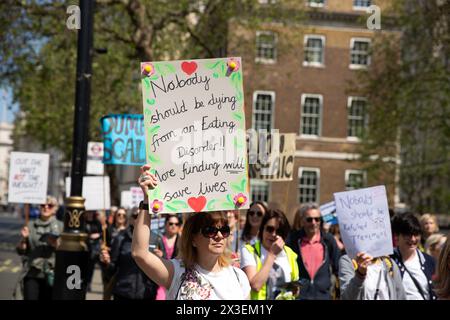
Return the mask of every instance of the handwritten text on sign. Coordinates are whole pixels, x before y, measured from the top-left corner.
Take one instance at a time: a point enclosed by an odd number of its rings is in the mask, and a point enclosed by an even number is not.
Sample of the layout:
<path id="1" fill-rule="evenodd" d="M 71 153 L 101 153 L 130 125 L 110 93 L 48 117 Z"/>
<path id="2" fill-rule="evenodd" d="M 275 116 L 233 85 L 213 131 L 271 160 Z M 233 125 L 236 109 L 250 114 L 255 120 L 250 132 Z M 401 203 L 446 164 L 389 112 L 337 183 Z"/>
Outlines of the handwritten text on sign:
<path id="1" fill-rule="evenodd" d="M 8 193 L 8 202 L 13 203 L 19 203 L 42 204 L 46 202 L 48 178 L 49 158 L 49 154 L 17 152 L 11 152 L 10 163 L 9 188 Z"/>
<path id="2" fill-rule="evenodd" d="M 141 165 L 145 164 L 145 143 L 143 115 L 125 114 L 107 115 L 101 119 L 103 138 L 104 136 L 104 147 L 103 164 L 129 165 Z"/>
<path id="3" fill-rule="evenodd" d="M 348 255 L 353 258 L 360 252 L 364 252 L 375 257 L 389 255 L 393 253 L 391 228 L 386 195 L 386 190 L 384 186 L 373 187 L 345 192 L 334 193 L 337 216 L 339 223 L 341 235 Z"/>
<path id="4" fill-rule="evenodd" d="M 236 199 L 240 199 L 239 208 L 248 208 L 248 188 L 244 104 L 241 58 L 222 58 L 186 61 L 146 62 L 141 64 L 141 70 L 144 76 L 142 81 L 147 159 L 160 183 L 158 187 L 149 193 L 150 203 L 157 203 L 157 212 L 192 212 L 236 209 L 237 205 Z"/>

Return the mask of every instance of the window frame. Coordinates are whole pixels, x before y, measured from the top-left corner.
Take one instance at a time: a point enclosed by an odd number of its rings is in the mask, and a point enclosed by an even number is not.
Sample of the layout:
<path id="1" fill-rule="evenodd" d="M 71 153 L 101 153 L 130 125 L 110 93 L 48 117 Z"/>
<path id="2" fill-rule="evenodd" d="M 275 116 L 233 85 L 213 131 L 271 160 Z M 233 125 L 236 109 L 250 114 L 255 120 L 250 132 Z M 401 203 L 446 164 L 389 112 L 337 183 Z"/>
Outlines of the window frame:
<path id="1" fill-rule="evenodd" d="M 349 69 L 353 70 L 357 70 L 366 69 L 370 66 L 371 62 L 371 58 L 370 53 L 369 53 L 372 42 L 371 38 L 356 37 L 352 37 L 350 40 L 349 64 Z M 369 45 L 369 50 L 367 53 L 367 63 L 366 65 L 358 64 L 353 64 L 352 61 L 352 53 L 355 42 L 367 42 Z"/>
<path id="2" fill-rule="evenodd" d="M 344 181 L 345 191 L 352 191 L 349 189 L 347 189 L 347 185 L 349 178 L 351 174 L 362 174 L 363 182 L 362 188 L 365 188 L 367 185 L 367 173 L 365 170 L 355 169 L 347 169 L 345 170 L 345 174 Z M 354 190 L 356 189 L 351 189 Z"/>
<path id="3" fill-rule="evenodd" d="M 324 8 L 326 4 L 326 0 L 323 0 L 323 3 L 319 3 L 311 2 L 313 0 L 306 0 L 307 4 L 307 6 L 314 8 Z"/>
<path id="4" fill-rule="evenodd" d="M 278 40 L 278 36 L 277 32 L 269 30 L 258 30 L 260 31 L 256 31 L 255 44 L 255 61 L 256 63 L 269 64 L 275 64 L 277 61 L 278 52 L 277 49 Z M 261 35 L 268 35 L 271 34 L 274 36 L 274 57 L 273 59 L 269 59 L 261 57 L 258 57 L 258 37 Z"/>
<path id="5" fill-rule="evenodd" d="M 352 3 L 352 7 L 354 11 L 367 11 L 368 8 L 372 5 L 373 5 L 373 1 L 370 0 L 371 4 L 370 2 L 369 6 L 363 6 L 355 5 L 355 0 L 353 0 Z"/>
<path id="6" fill-rule="evenodd" d="M 349 129 L 349 123 L 350 109 L 354 100 L 358 100 L 365 101 L 366 103 L 366 108 L 364 116 L 364 121 L 363 126 L 364 126 L 363 130 L 367 130 L 368 126 L 368 118 L 367 107 L 368 99 L 364 97 L 358 96 L 349 96 L 347 102 L 347 140 L 360 142 L 362 138 L 355 136 L 350 136 L 348 135 Z"/>
<path id="7" fill-rule="evenodd" d="M 316 190 L 317 199 L 314 201 L 312 202 L 319 203 L 320 203 L 320 184 L 321 180 L 320 173 L 320 168 L 306 167 L 299 167 L 298 170 L 298 176 L 297 178 L 298 182 L 297 186 L 298 190 L 298 201 L 301 205 L 300 201 L 301 195 L 300 182 L 302 175 L 303 171 L 308 171 L 315 172 L 317 175 L 317 179 Z"/>
<path id="8" fill-rule="evenodd" d="M 303 60 L 302 65 L 305 67 L 309 67 L 324 68 L 325 66 L 325 54 L 326 42 L 326 38 L 324 35 L 314 34 L 306 34 L 304 35 L 303 48 Z M 307 43 L 310 38 L 320 39 L 322 42 L 322 62 L 311 62 L 305 61 L 306 55 L 306 49 Z"/>
<path id="9" fill-rule="evenodd" d="M 255 114 L 257 99 L 258 94 L 265 95 L 271 95 L 272 99 L 271 119 L 270 123 L 271 131 L 274 127 L 275 109 L 276 96 L 276 92 L 274 91 L 259 90 L 255 90 L 253 93 L 253 97 L 252 116 L 252 124 L 251 128 L 257 130 L 261 130 L 255 128 L 255 123 L 256 119 Z"/>
<path id="10" fill-rule="evenodd" d="M 262 179 L 250 179 L 250 194 L 251 200 L 252 202 L 256 200 L 253 199 L 252 186 L 252 182 L 253 184 L 256 180 L 256 184 L 260 183 L 263 184 L 267 184 L 267 190 L 268 194 L 267 198 L 267 202 L 271 201 L 271 191 L 272 183 L 271 185 L 270 181 L 266 181 Z"/>
<path id="11" fill-rule="evenodd" d="M 311 138 L 316 139 L 322 136 L 322 132 L 323 110 L 323 95 L 321 94 L 315 94 L 305 93 L 301 95 L 301 103 L 300 108 L 301 106 L 300 120 L 300 124 L 299 137 L 302 138 Z M 306 99 L 307 98 L 317 98 L 319 99 L 320 111 L 319 109 L 318 133 L 317 135 L 305 134 L 303 132 L 303 127 L 302 123 L 303 115 L 303 110 Z"/>

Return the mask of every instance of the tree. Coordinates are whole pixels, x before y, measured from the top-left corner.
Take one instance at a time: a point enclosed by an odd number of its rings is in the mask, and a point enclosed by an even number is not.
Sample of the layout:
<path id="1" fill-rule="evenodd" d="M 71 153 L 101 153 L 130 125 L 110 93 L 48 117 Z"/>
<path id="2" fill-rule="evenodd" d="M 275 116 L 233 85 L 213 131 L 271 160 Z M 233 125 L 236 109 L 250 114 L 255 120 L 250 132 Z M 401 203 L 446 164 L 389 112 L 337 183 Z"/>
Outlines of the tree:
<path id="1" fill-rule="evenodd" d="M 403 200 L 411 210 L 418 212 L 434 211 L 443 213 L 450 211 L 450 66 L 449 62 L 450 52 L 450 19 L 449 15 L 450 3 L 438 0 L 427 1 L 423 0 L 401 0 L 393 2 L 392 15 L 396 17 L 397 25 L 402 33 L 379 33 L 374 42 L 372 67 L 366 72 L 361 73 L 360 82 L 362 91 L 370 102 L 369 111 L 369 126 L 360 151 L 368 169 L 373 174 L 379 175 L 383 171 L 392 172 L 399 169 L 399 184 Z M 380 155 L 377 159 L 372 159 L 374 154 Z"/>

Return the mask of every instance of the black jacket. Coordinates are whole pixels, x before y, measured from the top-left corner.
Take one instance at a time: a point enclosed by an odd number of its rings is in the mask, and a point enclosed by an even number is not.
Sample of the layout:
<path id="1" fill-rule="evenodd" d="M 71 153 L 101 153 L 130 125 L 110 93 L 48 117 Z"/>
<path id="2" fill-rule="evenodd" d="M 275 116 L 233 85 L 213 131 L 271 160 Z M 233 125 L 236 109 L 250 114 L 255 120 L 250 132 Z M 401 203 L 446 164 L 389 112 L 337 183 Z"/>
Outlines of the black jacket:
<path id="1" fill-rule="evenodd" d="M 130 226 L 126 229 L 121 231 L 112 242 L 111 253 L 111 262 L 108 266 L 107 269 L 110 275 L 116 274 L 116 282 L 113 290 L 113 294 L 122 297 L 130 299 L 145 299 L 154 300 L 156 297 L 157 285 L 146 276 L 137 265 L 132 257 L 131 251 L 133 227 Z"/>
<path id="2" fill-rule="evenodd" d="M 303 238 L 306 234 L 303 228 L 291 233 L 286 242 L 289 247 L 293 249 L 298 256 L 300 292 L 299 300 L 327 300 L 331 299 L 331 294 L 330 292 L 332 284 L 331 279 L 332 273 L 337 276 L 339 263 L 340 253 L 335 240 L 331 234 L 321 232 L 321 243 L 324 248 L 324 259 L 322 264 L 315 275 L 313 279 L 311 279 L 309 274 L 305 267 L 299 246 L 299 240 Z"/>
<path id="3" fill-rule="evenodd" d="M 423 290 L 427 290 L 431 301 L 437 299 L 433 289 L 432 277 L 435 271 L 436 264 L 434 258 L 427 254 L 419 251 L 420 250 L 416 249 L 418 255 L 422 270 L 426 277 L 428 282 L 428 288 L 422 288 Z M 391 256 L 396 263 L 399 268 L 401 275 L 402 279 L 406 271 L 401 254 L 398 248 L 396 248 Z"/>

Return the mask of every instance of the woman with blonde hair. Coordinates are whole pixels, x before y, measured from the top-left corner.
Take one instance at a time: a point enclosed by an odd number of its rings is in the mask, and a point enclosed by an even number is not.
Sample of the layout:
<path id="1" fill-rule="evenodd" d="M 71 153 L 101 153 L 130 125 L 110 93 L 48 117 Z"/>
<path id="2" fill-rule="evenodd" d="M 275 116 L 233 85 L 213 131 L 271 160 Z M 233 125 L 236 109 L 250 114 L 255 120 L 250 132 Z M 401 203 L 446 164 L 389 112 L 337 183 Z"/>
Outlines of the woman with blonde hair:
<path id="1" fill-rule="evenodd" d="M 423 246 L 430 235 L 431 237 L 431 235 L 439 232 L 439 228 L 436 215 L 431 214 L 427 213 L 422 215 L 419 219 L 422 231 L 422 237 L 421 242 Z"/>
<path id="2" fill-rule="evenodd" d="M 149 172 L 150 166 L 145 164 L 141 169 L 141 175 L 138 182 L 144 193 L 145 197 L 135 224 L 135 230 L 133 235 L 132 254 L 139 267 L 144 271 L 147 276 L 159 285 L 164 287 L 168 290 L 167 295 L 167 300 L 241 300 L 249 298 L 250 288 L 249 281 L 243 271 L 230 265 L 230 260 L 227 254 L 226 245 L 226 239 L 230 234 L 230 230 L 225 212 L 201 212 L 190 214 L 185 223 L 180 241 L 180 257 L 169 260 L 158 257 L 148 250 L 150 239 L 150 212 L 148 208 L 148 190 L 155 188 L 158 183 L 155 176 Z"/>
<path id="3" fill-rule="evenodd" d="M 438 261 L 441 250 L 447 238 L 445 235 L 438 233 L 434 234 L 429 237 L 428 238 L 425 243 L 425 252 L 430 255 L 437 261 Z"/>
<path id="4" fill-rule="evenodd" d="M 450 300 L 450 241 L 448 236 L 447 239 L 442 249 L 439 257 L 438 266 L 438 278 L 435 291 L 437 295 L 439 300 Z"/>

